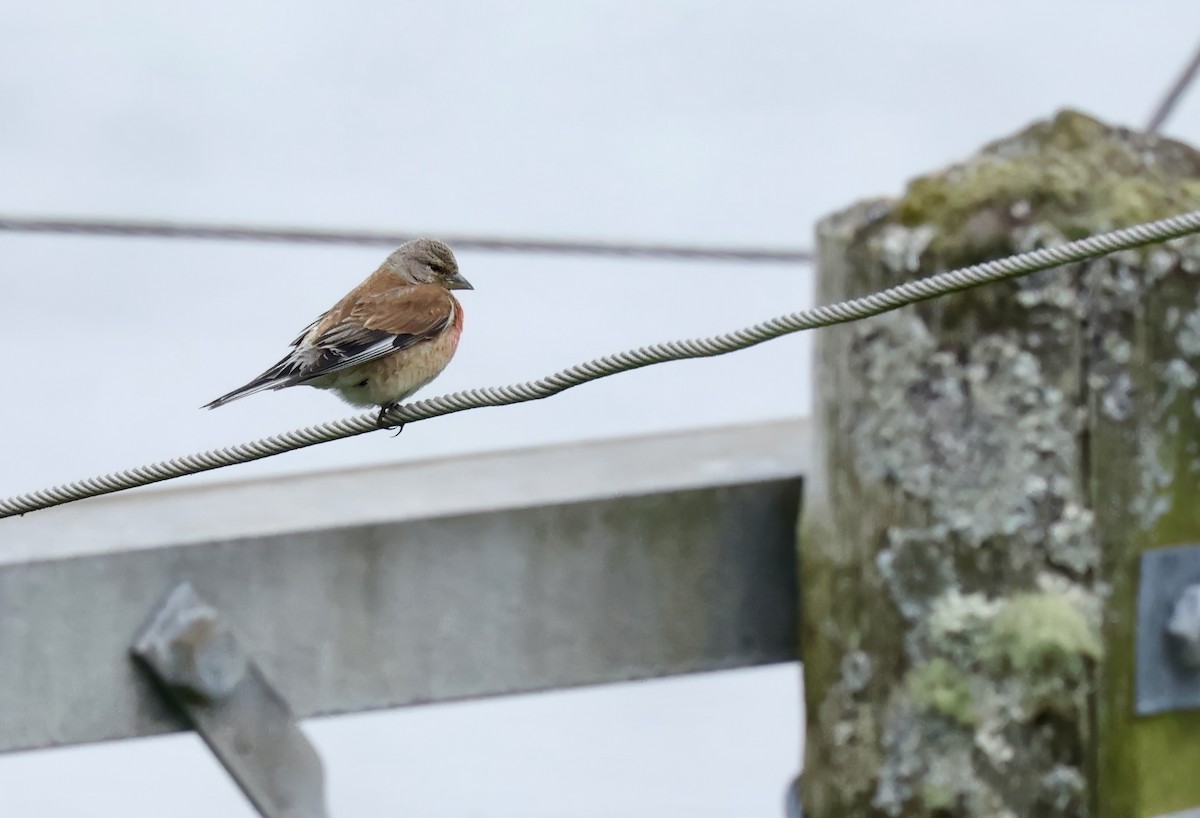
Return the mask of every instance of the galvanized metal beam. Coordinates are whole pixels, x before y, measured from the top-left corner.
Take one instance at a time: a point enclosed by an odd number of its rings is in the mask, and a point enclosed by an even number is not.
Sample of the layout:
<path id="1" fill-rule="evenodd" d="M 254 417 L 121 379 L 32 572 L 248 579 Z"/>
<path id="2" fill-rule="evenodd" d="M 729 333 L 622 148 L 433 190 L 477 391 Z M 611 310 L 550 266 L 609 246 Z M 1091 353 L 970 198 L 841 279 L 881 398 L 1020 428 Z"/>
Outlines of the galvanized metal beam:
<path id="1" fill-rule="evenodd" d="M 150 735 L 188 728 L 132 662 L 128 650 L 146 617 L 167 591 L 184 580 L 221 612 L 297 717 L 496 695 L 794 660 L 797 656 L 794 525 L 810 439 L 805 422 L 784 422 L 291 477 L 143 492 L 56 509 L 0 523 L 0 751 Z"/>

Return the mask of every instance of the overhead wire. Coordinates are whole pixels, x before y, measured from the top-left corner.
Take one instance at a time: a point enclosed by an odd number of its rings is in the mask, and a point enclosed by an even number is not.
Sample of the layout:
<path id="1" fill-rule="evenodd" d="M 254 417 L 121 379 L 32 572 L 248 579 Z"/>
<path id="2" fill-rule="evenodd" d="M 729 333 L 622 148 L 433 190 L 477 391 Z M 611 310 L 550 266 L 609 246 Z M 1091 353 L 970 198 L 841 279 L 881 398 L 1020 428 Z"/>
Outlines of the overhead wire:
<path id="1" fill-rule="evenodd" d="M 281 242 L 293 243 L 395 246 L 427 234 L 389 231 L 364 231 L 131 220 L 81 219 L 26 217 L 0 214 L 0 232 L 174 239 Z M 811 262 L 813 253 L 806 249 L 691 245 L 663 243 L 638 243 L 585 240 L 518 238 L 457 234 L 435 234 L 458 251 L 500 252 L 511 253 L 601 256 L 607 257 L 722 262 L 788 264 Z"/>
<path id="2" fill-rule="evenodd" d="M 0 500 L 0 519 L 210 470 L 253 461 L 310 446 L 368 433 L 394 424 L 405 424 L 472 409 L 509 405 L 545 398 L 593 380 L 660 363 L 720 355 L 747 348 L 791 333 L 859 320 L 939 296 L 1115 252 L 1200 232 L 1200 210 L 950 271 L 898 285 L 870 295 L 786 314 L 730 333 L 707 338 L 671 341 L 637 348 L 579 364 L 543 378 L 507 386 L 472 389 L 404 404 L 380 417 L 373 412 L 283 433 L 254 441 L 162 461 Z"/>
<path id="3" fill-rule="evenodd" d="M 1157 133 L 1169 117 L 1180 99 L 1200 72 L 1200 47 L 1198 47 L 1191 61 L 1180 73 L 1166 93 L 1152 114 L 1146 126 L 1146 132 L 1151 133 Z"/>

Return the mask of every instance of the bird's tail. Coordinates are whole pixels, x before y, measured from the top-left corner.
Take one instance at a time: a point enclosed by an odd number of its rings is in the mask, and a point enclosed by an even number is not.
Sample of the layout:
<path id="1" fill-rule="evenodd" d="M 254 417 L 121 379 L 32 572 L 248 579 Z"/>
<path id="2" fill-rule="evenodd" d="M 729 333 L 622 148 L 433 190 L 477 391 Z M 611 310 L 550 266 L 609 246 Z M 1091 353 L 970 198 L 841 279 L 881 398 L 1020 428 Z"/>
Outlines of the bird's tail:
<path id="1" fill-rule="evenodd" d="M 295 385 L 298 382 L 293 361 L 290 355 L 257 377 L 246 384 L 206 404 L 201 408 L 214 409 L 241 398 L 267 390 L 276 390 Z"/>
<path id="2" fill-rule="evenodd" d="M 265 380 L 261 377 L 206 404 L 201 408 L 214 409 L 247 396 L 270 389 L 279 388 L 285 384 L 275 379 Z"/>

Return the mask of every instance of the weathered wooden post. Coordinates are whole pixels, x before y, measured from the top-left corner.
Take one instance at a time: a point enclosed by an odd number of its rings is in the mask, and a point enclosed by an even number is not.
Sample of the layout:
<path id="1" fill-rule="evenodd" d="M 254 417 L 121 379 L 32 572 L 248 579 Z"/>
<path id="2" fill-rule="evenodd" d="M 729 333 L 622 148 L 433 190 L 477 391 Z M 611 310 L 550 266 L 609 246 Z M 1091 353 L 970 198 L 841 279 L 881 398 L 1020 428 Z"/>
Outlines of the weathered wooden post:
<path id="1" fill-rule="evenodd" d="M 1139 557 L 1146 550 L 1200 540 L 1200 241 L 1188 239 L 962 293 L 819 334 L 816 373 L 821 457 L 807 485 L 801 528 L 803 636 L 809 727 L 802 789 L 806 818 L 873 816 L 1152 816 L 1200 805 L 1200 710 L 1137 716 L 1134 685 Z M 862 203 L 819 224 L 820 304 L 855 296 L 939 271 L 1200 207 L 1200 154 L 1179 143 L 1109 127 L 1079 113 L 1065 112 L 992 145 L 962 165 L 913 181 L 900 199 Z"/>

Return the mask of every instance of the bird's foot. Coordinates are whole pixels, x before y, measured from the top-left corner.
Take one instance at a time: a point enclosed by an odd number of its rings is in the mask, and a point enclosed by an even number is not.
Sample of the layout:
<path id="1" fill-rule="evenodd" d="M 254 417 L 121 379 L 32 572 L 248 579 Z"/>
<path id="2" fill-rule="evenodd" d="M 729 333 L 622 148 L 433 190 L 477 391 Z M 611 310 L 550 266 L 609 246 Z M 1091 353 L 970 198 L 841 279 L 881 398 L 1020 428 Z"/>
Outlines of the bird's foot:
<path id="1" fill-rule="evenodd" d="M 403 422 L 396 424 L 387 424 L 385 420 L 387 414 L 397 407 L 397 403 L 393 402 L 381 406 L 377 420 L 377 425 L 382 429 L 390 430 L 395 430 L 394 438 L 402 432 L 405 425 Z"/>

